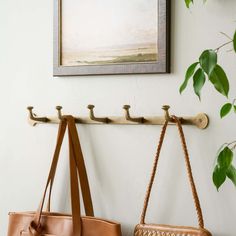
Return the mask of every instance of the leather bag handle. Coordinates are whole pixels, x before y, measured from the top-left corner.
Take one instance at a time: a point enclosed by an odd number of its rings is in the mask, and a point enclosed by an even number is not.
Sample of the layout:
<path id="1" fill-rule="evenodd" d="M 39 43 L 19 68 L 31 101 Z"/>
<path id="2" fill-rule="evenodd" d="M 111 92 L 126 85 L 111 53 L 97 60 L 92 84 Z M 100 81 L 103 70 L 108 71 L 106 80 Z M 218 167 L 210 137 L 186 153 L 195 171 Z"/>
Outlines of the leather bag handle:
<path id="1" fill-rule="evenodd" d="M 72 141 L 73 137 L 73 134 L 72 134 L 69 129 L 68 135 L 69 139 L 69 150 L 70 170 L 70 176 L 71 196 L 71 206 L 72 212 L 73 230 L 73 234 L 76 236 L 80 236 L 82 235 L 81 216 L 80 200 L 79 187 L 78 178 L 78 174 L 76 166 L 76 162 L 74 156 L 74 149 Z"/>
<path id="2" fill-rule="evenodd" d="M 67 123 L 65 119 L 62 119 L 59 125 L 57 141 L 56 146 L 53 157 L 52 161 L 51 166 L 46 184 L 42 199 L 38 209 L 31 224 L 29 228 L 31 232 L 33 235 L 37 235 L 41 230 L 40 221 L 43 208 L 45 199 L 47 192 L 48 187 L 51 182 L 51 178 L 54 174 L 56 170 L 61 147 L 64 137 L 67 126 Z"/>
<path id="3" fill-rule="evenodd" d="M 76 127 L 73 116 L 72 119 L 70 123 L 70 129 L 73 134 L 73 139 L 72 137 L 69 141 L 74 143 L 73 155 L 75 159 L 77 168 L 79 173 L 80 186 L 81 186 L 82 193 L 84 205 L 86 216 L 94 216 L 93 206 L 92 201 L 89 184 L 85 165 L 82 151 Z M 51 208 L 51 196 L 53 184 L 55 176 L 55 170 L 51 177 L 50 188 L 48 198 L 47 211 L 50 212 Z M 67 120 L 71 118 L 67 117 Z M 58 162 L 58 157 L 57 160 Z"/>
<path id="4" fill-rule="evenodd" d="M 204 222 L 201 208 L 199 199 L 194 181 L 194 180 L 191 167 L 190 160 L 188 152 L 185 138 L 182 126 L 180 120 L 180 119 L 175 116 L 172 116 L 173 119 L 178 129 L 180 138 L 181 139 L 182 147 L 184 152 L 186 168 L 187 168 L 188 178 L 191 186 L 192 194 L 193 197 L 196 210 L 198 219 L 198 224 L 200 228 L 204 228 Z M 140 224 L 145 224 L 145 219 L 148 205 L 152 188 L 154 181 L 157 169 L 158 162 L 165 135 L 168 124 L 167 120 L 162 128 L 162 129 L 158 146 L 151 175 L 150 181 L 147 189 L 146 196 L 144 201 L 144 205 L 142 213 L 141 218 Z"/>
<path id="5" fill-rule="evenodd" d="M 71 121 L 69 122 L 68 123 L 69 133 L 71 134 L 69 137 L 69 141 L 73 147 L 72 152 L 73 150 L 73 155 L 77 169 L 78 169 L 80 184 L 84 203 L 85 211 L 87 216 L 94 216 L 93 206 L 92 201 L 91 195 L 88 178 L 86 170 L 85 164 L 81 147 L 79 140 L 78 133 L 76 128 L 75 121 L 73 117 L 67 117 L 67 119 Z"/>
<path id="6" fill-rule="evenodd" d="M 61 122 L 59 126 L 58 138 L 56 147 L 52 163 L 47 182 L 43 196 L 43 198 L 32 222 L 30 228 L 31 233 L 36 236 L 40 235 L 41 229 L 40 222 L 42 214 L 42 211 L 45 200 L 46 195 L 49 185 L 54 178 L 58 160 L 62 142 L 65 134 L 66 127 L 68 126 L 69 145 L 69 149 L 70 171 L 71 195 L 72 212 L 73 228 L 73 232 L 75 236 L 81 236 L 81 230 L 80 207 L 80 201 L 78 177 L 78 171 L 77 164 L 83 163 L 84 164 L 83 160 L 83 156 L 81 156 L 81 160 L 77 161 L 79 156 L 75 157 L 75 153 L 77 153 L 75 150 L 74 143 L 76 143 L 78 148 L 79 141 L 77 132 L 74 119 L 72 116 L 63 116 Z M 90 202 L 91 198 L 90 191 L 89 192 L 88 198 L 86 202 Z M 93 215 L 93 209 L 91 208 L 90 210 Z M 88 181 L 86 174 L 86 180 Z M 80 186 L 83 188 L 83 185 Z"/>

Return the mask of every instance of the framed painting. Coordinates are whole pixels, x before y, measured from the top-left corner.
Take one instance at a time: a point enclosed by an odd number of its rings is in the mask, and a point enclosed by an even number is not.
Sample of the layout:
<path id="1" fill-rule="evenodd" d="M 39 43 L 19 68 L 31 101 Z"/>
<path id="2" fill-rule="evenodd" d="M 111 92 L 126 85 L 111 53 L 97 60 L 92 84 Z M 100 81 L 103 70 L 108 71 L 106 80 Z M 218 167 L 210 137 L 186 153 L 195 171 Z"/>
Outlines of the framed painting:
<path id="1" fill-rule="evenodd" d="M 170 0 L 54 0 L 54 76 L 87 75 L 124 74 L 161 73 L 170 73 Z"/>

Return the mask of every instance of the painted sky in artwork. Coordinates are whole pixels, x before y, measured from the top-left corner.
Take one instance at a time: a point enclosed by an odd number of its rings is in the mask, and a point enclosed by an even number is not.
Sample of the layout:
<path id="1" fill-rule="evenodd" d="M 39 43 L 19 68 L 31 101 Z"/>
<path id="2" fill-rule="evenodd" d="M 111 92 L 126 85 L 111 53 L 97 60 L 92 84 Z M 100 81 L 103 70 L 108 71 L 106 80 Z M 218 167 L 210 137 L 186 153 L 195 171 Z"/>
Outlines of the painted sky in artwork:
<path id="1" fill-rule="evenodd" d="M 75 52 L 103 48 L 114 48 L 126 45 L 145 44 L 157 44 L 158 6 L 158 0 L 62 0 L 62 51 L 67 52 Z"/>

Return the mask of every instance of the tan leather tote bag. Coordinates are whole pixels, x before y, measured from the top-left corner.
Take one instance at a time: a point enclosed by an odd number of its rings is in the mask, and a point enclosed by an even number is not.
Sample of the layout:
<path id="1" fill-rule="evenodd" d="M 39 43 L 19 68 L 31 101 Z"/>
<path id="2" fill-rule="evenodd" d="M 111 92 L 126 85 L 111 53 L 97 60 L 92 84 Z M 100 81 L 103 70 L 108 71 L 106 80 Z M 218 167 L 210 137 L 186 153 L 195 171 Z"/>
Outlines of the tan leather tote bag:
<path id="1" fill-rule="evenodd" d="M 85 165 L 74 119 L 72 116 L 63 116 L 61 123 L 60 123 L 56 147 L 51 167 L 42 200 L 37 211 L 35 212 L 9 213 L 9 219 L 8 236 L 121 236 L 121 225 L 115 222 L 97 218 L 94 217 L 92 201 L 89 186 Z M 50 203 L 52 188 L 62 143 L 65 133 L 67 127 L 68 127 L 69 147 L 70 176 L 71 196 L 71 203 L 72 215 L 50 212 Z M 85 210 L 86 216 L 82 217 L 81 214 L 80 203 L 79 182 Z M 46 196 L 49 191 L 48 197 L 49 195 L 47 211 L 43 213 L 43 208 Z"/>
<path id="2" fill-rule="evenodd" d="M 196 210 L 198 218 L 198 227 L 174 226 L 170 225 L 148 224 L 145 223 L 145 219 L 146 213 L 151 191 L 153 184 L 157 168 L 157 166 L 165 134 L 168 123 L 168 121 L 166 121 L 162 129 L 162 130 L 158 147 L 151 176 L 146 195 L 143 209 L 140 222 L 135 228 L 134 232 L 134 236 L 211 236 L 212 234 L 204 228 L 204 224 L 201 207 L 200 208 L 200 203 L 197 192 L 194 182 L 188 153 L 185 139 L 182 127 L 179 118 L 173 116 L 173 119 L 177 126 L 180 136 L 185 156 L 185 160 L 189 179 Z"/>

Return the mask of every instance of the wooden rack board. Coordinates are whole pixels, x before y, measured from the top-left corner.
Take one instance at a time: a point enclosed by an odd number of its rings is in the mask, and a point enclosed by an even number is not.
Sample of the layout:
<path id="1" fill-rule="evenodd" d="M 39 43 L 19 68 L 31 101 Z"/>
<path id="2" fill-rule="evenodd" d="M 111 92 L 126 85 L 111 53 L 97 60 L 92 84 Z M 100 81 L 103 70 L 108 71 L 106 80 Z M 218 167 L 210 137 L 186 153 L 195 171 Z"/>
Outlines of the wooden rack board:
<path id="1" fill-rule="evenodd" d="M 105 124 L 110 125 L 108 124 L 115 125 L 115 124 L 122 125 L 163 125 L 167 118 L 171 124 L 174 124 L 171 117 L 169 113 L 169 105 L 165 105 L 161 108 L 165 111 L 163 116 L 152 116 L 138 117 L 134 117 L 130 115 L 130 105 L 124 105 L 123 108 L 125 113 L 124 116 L 96 117 L 94 113 L 94 105 L 88 105 L 89 113 L 89 117 L 76 117 L 76 123 L 83 124 Z M 57 116 L 53 117 L 40 117 L 33 113 L 33 107 L 31 106 L 27 108 L 29 111 L 29 123 L 33 126 L 37 124 L 50 123 L 55 124 L 59 123 L 62 117 L 62 106 L 56 106 L 57 112 Z M 199 115 L 193 116 L 180 117 L 182 124 L 187 125 L 194 125 L 201 129 L 206 129 L 209 123 L 209 117 L 204 113 L 200 113 Z"/>

